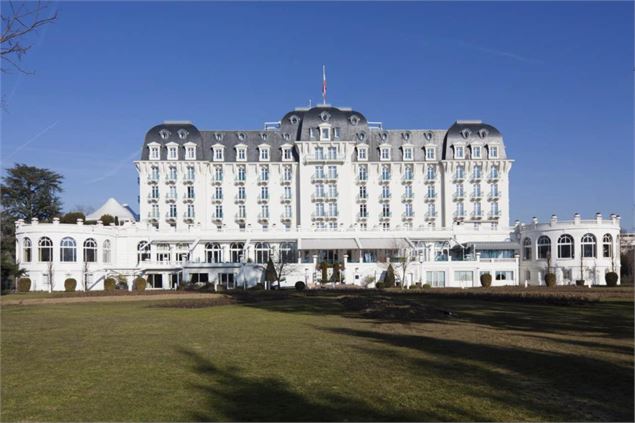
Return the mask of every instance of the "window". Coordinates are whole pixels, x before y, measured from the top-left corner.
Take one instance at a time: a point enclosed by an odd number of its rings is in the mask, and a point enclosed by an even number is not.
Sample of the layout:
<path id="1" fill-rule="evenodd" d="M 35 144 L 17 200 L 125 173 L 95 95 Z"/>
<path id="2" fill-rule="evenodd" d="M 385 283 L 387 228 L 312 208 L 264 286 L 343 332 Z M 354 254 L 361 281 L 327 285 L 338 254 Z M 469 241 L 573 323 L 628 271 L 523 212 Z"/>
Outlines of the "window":
<path id="1" fill-rule="evenodd" d="M 475 166 L 474 167 L 473 172 L 473 176 L 475 180 L 479 180 L 481 177 L 482 171 L 482 167 L 479 165 Z"/>
<path id="2" fill-rule="evenodd" d="M 365 165 L 360 165 L 358 169 L 358 179 L 361 181 L 367 181 L 368 177 L 368 167 Z"/>
<path id="3" fill-rule="evenodd" d="M 244 246 L 244 243 L 231 243 L 230 246 L 230 258 L 232 263 L 238 263 L 242 262 Z"/>
<path id="4" fill-rule="evenodd" d="M 496 184 L 491 184 L 490 187 L 490 193 L 492 197 L 497 197 L 499 196 L 498 185 Z"/>
<path id="5" fill-rule="evenodd" d="M 149 156 L 150 160 L 159 160 L 160 158 L 160 151 L 158 146 L 150 146 L 149 149 Z"/>
<path id="6" fill-rule="evenodd" d="M 207 263 L 223 263 L 222 255 L 222 251 L 221 247 L 219 243 L 205 243 L 205 255 Z"/>
<path id="7" fill-rule="evenodd" d="M 270 247 L 269 243 L 263 242 L 257 242 L 254 247 L 255 255 L 255 259 L 256 263 L 264 264 L 268 262 L 269 259 Z"/>
<path id="8" fill-rule="evenodd" d="M 25 262 L 31 262 L 32 260 L 32 244 L 30 239 L 28 238 L 24 238 L 23 241 L 23 248 L 22 261 Z"/>
<path id="9" fill-rule="evenodd" d="M 434 180 L 436 176 L 436 174 L 435 170 L 433 166 L 427 166 L 426 173 L 426 178 L 429 180 Z"/>
<path id="10" fill-rule="evenodd" d="M 213 148 L 213 161 L 223 161 L 224 159 L 224 149 L 222 146 L 218 146 Z"/>
<path id="11" fill-rule="evenodd" d="M 168 189 L 169 190 L 167 196 L 168 199 L 176 199 L 177 197 L 177 193 L 176 186 L 171 185 Z M 157 198 L 159 197 L 159 193 L 157 188 L 156 193 L 154 189 L 152 191 L 153 198 Z"/>
<path id="12" fill-rule="evenodd" d="M 260 199 L 263 200 L 268 200 L 269 198 L 269 194 L 268 187 L 266 186 L 262 186 L 260 190 Z"/>
<path id="13" fill-rule="evenodd" d="M 177 216 L 177 209 L 175 204 L 171 204 L 169 207 L 168 212 L 168 217 L 171 218 L 176 218 Z"/>
<path id="14" fill-rule="evenodd" d="M 218 200 L 223 199 L 223 191 L 222 186 L 216 186 L 214 189 L 213 199 L 214 199 Z M 187 198 L 193 199 L 194 197 L 194 187 L 192 186 L 188 186 L 187 193 Z M 241 189 L 242 188 L 244 195 L 244 187 L 240 185 L 239 190 L 239 194 Z"/>
<path id="15" fill-rule="evenodd" d="M 365 218 L 368 217 L 367 210 L 367 205 L 364 203 L 359 205 L 359 217 Z"/>
<path id="16" fill-rule="evenodd" d="M 527 237 L 523 239 L 523 260 L 531 260 L 531 252 L 532 248 L 531 243 L 531 239 Z"/>
<path id="17" fill-rule="evenodd" d="M 456 184 L 455 187 L 455 194 L 457 198 L 463 197 L 464 195 L 464 185 L 462 184 Z"/>
<path id="18" fill-rule="evenodd" d="M 427 190 L 426 197 L 429 198 L 435 198 L 436 196 L 435 188 L 434 185 L 428 185 Z"/>
<path id="19" fill-rule="evenodd" d="M 462 202 L 458 202 L 457 204 L 457 208 L 456 213 L 457 217 L 464 217 L 465 213 L 464 208 L 464 203 Z"/>
<path id="20" fill-rule="evenodd" d="M 63 262 L 73 262 L 77 261 L 76 250 L 76 243 L 74 239 L 69 237 L 66 237 L 61 240 L 60 247 L 60 260 Z"/>
<path id="21" fill-rule="evenodd" d="M 455 146 L 454 157 L 456 159 L 463 159 L 464 157 L 464 147 L 460 146 Z"/>
<path id="22" fill-rule="evenodd" d="M 465 174 L 465 170 L 464 166 L 460 165 L 456 167 L 455 175 L 455 179 L 463 179 Z"/>
<path id="23" fill-rule="evenodd" d="M 288 161 L 292 160 L 292 152 L 291 148 L 283 148 L 282 151 L 283 160 Z"/>
<path id="24" fill-rule="evenodd" d="M 390 147 L 381 147 L 380 150 L 380 160 L 386 161 L 384 160 L 390 160 Z"/>
<path id="25" fill-rule="evenodd" d="M 435 148 L 433 147 L 426 147 L 425 152 L 426 150 L 426 159 L 429 160 L 435 160 Z"/>
<path id="26" fill-rule="evenodd" d="M 382 217 L 387 218 L 391 216 L 390 207 L 391 206 L 387 203 L 382 205 Z"/>
<path id="27" fill-rule="evenodd" d="M 195 170 L 194 166 L 188 166 L 186 169 L 186 180 L 190 180 L 191 181 L 195 179 Z"/>
<path id="28" fill-rule="evenodd" d="M 382 187 L 382 196 L 381 194 L 382 199 L 387 199 L 391 197 L 390 189 L 389 186 L 385 185 L 383 186 Z"/>
<path id="29" fill-rule="evenodd" d="M 329 141 L 330 139 L 330 129 L 327 127 L 322 127 L 320 130 L 320 140 L 323 141 Z"/>
<path id="30" fill-rule="evenodd" d="M 168 160 L 177 160 L 178 158 L 178 147 L 176 146 L 168 146 Z"/>
<path id="31" fill-rule="evenodd" d="M 368 148 L 365 146 L 358 146 L 357 149 L 357 158 L 358 160 L 362 160 L 364 161 L 368 159 Z"/>
<path id="32" fill-rule="evenodd" d="M 290 186 L 285 186 L 284 189 L 284 198 L 287 199 L 291 199 L 292 197 L 292 191 Z"/>
<path id="33" fill-rule="evenodd" d="M 433 287 L 444 287 L 445 285 L 445 272 L 443 271 L 427 271 L 426 274 L 426 283 L 427 283 Z"/>
<path id="34" fill-rule="evenodd" d="M 609 234 L 605 234 L 603 237 L 603 257 L 606 258 L 612 258 L 613 254 L 612 252 L 613 248 L 612 236 Z"/>
<path id="35" fill-rule="evenodd" d="M 157 243 L 156 246 L 156 261 L 160 263 L 169 263 L 171 260 L 171 256 L 170 245 L 166 243 Z"/>
<path id="36" fill-rule="evenodd" d="M 489 157 L 490 159 L 494 159 L 498 158 L 498 147 L 496 146 L 490 146 L 489 149 Z"/>
<path id="37" fill-rule="evenodd" d="M 156 181 L 159 179 L 159 169 L 157 166 L 153 166 L 152 168 L 151 166 L 151 177 L 150 175 L 151 180 Z"/>
<path id="38" fill-rule="evenodd" d="M 325 214 L 324 207 L 324 203 L 318 203 L 316 204 L 316 208 L 315 215 L 318 216 L 324 216 Z"/>
<path id="39" fill-rule="evenodd" d="M 405 206 L 405 214 L 407 217 L 411 217 L 414 215 L 412 203 L 406 203 Z"/>
<path id="40" fill-rule="evenodd" d="M 329 198 L 336 198 L 337 196 L 337 186 L 334 184 L 329 184 L 328 187 L 328 192 Z"/>
<path id="41" fill-rule="evenodd" d="M 333 135 L 334 139 L 339 139 L 340 137 L 340 128 L 338 127 L 334 128 L 333 129 Z"/>
<path id="42" fill-rule="evenodd" d="M 325 176 L 324 171 L 324 167 L 322 166 L 316 166 L 315 169 L 315 177 L 318 178 L 324 178 Z"/>
<path id="43" fill-rule="evenodd" d="M 110 263 L 111 261 L 111 244 L 110 240 L 105 240 L 103 243 L 103 262 L 106 263 Z"/>
<path id="44" fill-rule="evenodd" d="M 238 181 L 245 181 L 246 179 L 246 167 L 244 166 L 239 166 L 238 168 L 237 177 Z"/>
<path id="45" fill-rule="evenodd" d="M 593 234 L 587 233 L 582 237 L 581 242 L 582 253 L 582 257 L 587 258 L 592 258 L 596 257 L 596 238 Z"/>
<path id="46" fill-rule="evenodd" d="M 366 185 L 363 185 L 359 186 L 359 198 L 362 199 L 366 199 L 367 197 L 367 189 Z"/>
<path id="47" fill-rule="evenodd" d="M 462 282 L 462 286 L 468 286 L 472 284 L 473 282 L 473 272 L 471 271 L 455 271 L 454 277 L 455 281 L 460 282 Z"/>
<path id="48" fill-rule="evenodd" d="M 291 205 L 288 205 L 288 204 L 284 206 L 284 217 L 287 218 L 291 218 L 292 216 L 292 209 Z"/>
<path id="49" fill-rule="evenodd" d="M 433 204 L 428 204 L 428 209 L 427 213 L 429 217 L 433 217 L 436 216 L 436 212 L 435 205 Z"/>
<path id="50" fill-rule="evenodd" d="M 151 188 L 150 198 L 153 199 L 158 199 L 159 197 L 159 187 L 155 185 L 154 184 Z"/>
<path id="51" fill-rule="evenodd" d="M 244 200 L 246 197 L 246 193 L 245 188 L 244 186 L 240 186 L 239 188 L 238 186 L 238 199 Z"/>
<path id="52" fill-rule="evenodd" d="M 403 152 L 403 160 L 413 160 L 413 148 L 411 147 L 404 147 Z"/>
<path id="53" fill-rule="evenodd" d="M 41 262 L 53 262 L 53 244 L 49 237 L 42 237 L 38 242 L 38 260 Z"/>
<path id="54" fill-rule="evenodd" d="M 195 214 L 194 205 L 190 204 L 187 205 L 186 213 L 185 217 L 191 219 L 195 217 Z"/>
<path id="55" fill-rule="evenodd" d="M 574 246 L 573 239 L 569 234 L 565 234 L 560 236 L 557 243 L 558 251 L 558 258 L 570 258 L 570 259 L 574 258 Z"/>
<path id="56" fill-rule="evenodd" d="M 174 181 L 177 179 L 177 170 L 175 166 L 170 166 L 168 169 L 168 179 Z"/>
<path id="57" fill-rule="evenodd" d="M 337 159 L 337 147 L 331 146 L 332 147 L 328 147 L 328 158 L 329 160 L 333 160 Z"/>
<path id="58" fill-rule="evenodd" d="M 246 161 L 247 159 L 247 151 L 245 147 L 237 147 L 237 161 Z"/>
<path id="59" fill-rule="evenodd" d="M 476 202 L 474 205 L 474 216 L 477 217 L 481 217 L 482 213 L 482 207 L 480 202 Z"/>
<path id="60" fill-rule="evenodd" d="M 195 160 L 196 158 L 196 147 L 194 146 L 187 146 L 186 149 L 186 159 L 189 160 Z"/>
<path id="61" fill-rule="evenodd" d="M 337 166 L 328 166 L 328 177 L 332 179 L 335 178 L 337 178 Z"/>
<path id="62" fill-rule="evenodd" d="M 214 218 L 218 219 L 222 219 L 223 217 L 223 207 L 221 204 L 217 204 L 215 207 Z"/>
<path id="63" fill-rule="evenodd" d="M 269 179 L 269 170 L 268 166 L 261 166 L 260 169 L 260 180 L 263 181 L 268 181 Z"/>
<path id="64" fill-rule="evenodd" d="M 495 274 L 495 280 L 500 281 L 513 281 L 513 271 L 496 271 Z"/>
<path id="65" fill-rule="evenodd" d="M 270 159 L 270 150 L 268 146 L 262 146 L 260 147 L 259 148 L 260 155 L 259 160 L 262 161 L 269 161 Z"/>
<path id="66" fill-rule="evenodd" d="M 139 262 L 149 261 L 151 259 L 150 248 L 150 244 L 146 241 L 143 241 L 139 242 L 137 247 L 138 261 Z"/>
<path id="67" fill-rule="evenodd" d="M 538 238 L 537 243 L 537 259 L 549 259 L 551 252 L 551 241 L 549 237 L 543 235 Z"/>
<path id="68" fill-rule="evenodd" d="M 314 151 L 315 153 L 315 159 L 319 160 L 323 160 L 324 158 L 324 151 L 323 147 L 319 146 L 316 146 Z"/>
<path id="69" fill-rule="evenodd" d="M 404 169 L 404 179 L 408 181 L 414 179 L 414 173 L 413 166 L 411 165 L 406 165 Z"/>
<path id="70" fill-rule="evenodd" d="M 238 217 L 242 219 L 245 219 L 246 217 L 246 207 L 244 204 L 240 204 L 239 206 L 238 213 Z"/>
<path id="71" fill-rule="evenodd" d="M 381 175 L 381 179 L 384 181 L 390 180 L 391 175 L 390 172 L 390 166 L 386 165 L 384 165 L 382 166 Z"/>
<path id="72" fill-rule="evenodd" d="M 91 238 L 85 240 L 83 247 L 83 256 L 85 262 L 97 262 L 97 244 L 95 240 Z"/>
<path id="73" fill-rule="evenodd" d="M 261 208 L 260 217 L 264 219 L 268 219 L 269 217 L 269 206 L 265 204 L 266 205 L 261 205 Z"/>
<path id="74" fill-rule="evenodd" d="M 481 185 L 479 184 L 475 184 L 473 187 L 473 196 L 476 198 L 481 197 Z"/>
<path id="75" fill-rule="evenodd" d="M 283 171 L 283 180 L 286 181 L 291 181 L 292 177 L 292 170 L 291 166 L 284 166 Z"/>
<path id="76" fill-rule="evenodd" d="M 479 146 L 472 146 L 472 150 L 471 148 L 472 154 L 472 159 L 480 159 L 481 157 L 481 147 Z"/>
<path id="77" fill-rule="evenodd" d="M 283 263 L 293 263 L 297 258 L 297 253 L 295 243 L 288 242 L 284 242 L 279 244 L 279 256 L 280 254 L 279 260 Z"/>

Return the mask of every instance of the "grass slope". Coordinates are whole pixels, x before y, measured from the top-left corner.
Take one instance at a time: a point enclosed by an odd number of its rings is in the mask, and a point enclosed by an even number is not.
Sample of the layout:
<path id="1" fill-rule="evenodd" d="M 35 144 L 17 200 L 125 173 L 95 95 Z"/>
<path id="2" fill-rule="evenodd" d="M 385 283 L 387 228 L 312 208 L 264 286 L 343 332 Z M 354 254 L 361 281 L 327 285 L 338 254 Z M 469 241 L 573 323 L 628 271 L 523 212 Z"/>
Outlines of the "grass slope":
<path id="1" fill-rule="evenodd" d="M 562 421 L 633 420 L 633 302 L 624 299 L 587 305 L 555 306 L 419 296 L 400 296 L 388 293 L 372 294 L 417 310 L 408 321 L 399 314 L 364 313 L 350 308 L 334 294 L 293 295 L 288 298 L 211 307 L 179 308 L 156 302 L 75 304 L 30 306 L 2 306 L 1 373 L 2 421 L 30 420 L 45 421 L 340 420 L 553 420 Z"/>

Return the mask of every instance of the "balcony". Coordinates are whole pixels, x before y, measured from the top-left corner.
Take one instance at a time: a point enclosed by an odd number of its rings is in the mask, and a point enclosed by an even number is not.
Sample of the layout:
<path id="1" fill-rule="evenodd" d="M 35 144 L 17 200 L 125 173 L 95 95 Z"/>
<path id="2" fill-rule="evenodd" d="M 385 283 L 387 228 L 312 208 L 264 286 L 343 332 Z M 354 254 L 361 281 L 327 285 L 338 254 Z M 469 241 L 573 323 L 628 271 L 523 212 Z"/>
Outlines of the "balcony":
<path id="1" fill-rule="evenodd" d="M 292 178 L 282 178 L 281 183 L 281 185 L 288 185 L 292 183 Z"/>
<path id="2" fill-rule="evenodd" d="M 471 194 L 470 199 L 473 201 L 478 201 L 482 199 L 482 194 L 479 192 L 475 192 Z"/>
<path id="3" fill-rule="evenodd" d="M 304 157 L 304 164 L 315 163 L 344 163 L 346 156 L 342 153 L 338 154 L 326 154 L 318 155 L 314 154 L 308 155 Z"/>
<path id="4" fill-rule="evenodd" d="M 269 195 L 264 195 L 266 196 L 260 195 L 258 195 L 257 200 L 258 203 L 264 203 L 268 202 L 270 198 Z"/>
<path id="5" fill-rule="evenodd" d="M 149 212 L 147 216 L 148 220 L 157 221 L 159 219 L 160 215 L 157 213 L 155 213 Z"/>
<path id="6" fill-rule="evenodd" d="M 382 193 L 379 197 L 379 201 L 382 202 L 386 202 L 391 200 L 392 194 L 390 193 Z"/>
<path id="7" fill-rule="evenodd" d="M 150 184 L 155 184 L 159 182 L 159 176 L 157 175 L 149 175 L 147 178 L 147 183 Z"/>
<path id="8" fill-rule="evenodd" d="M 289 197 L 283 195 L 280 200 L 282 204 L 283 203 L 290 203 L 292 201 L 292 197 L 291 196 L 287 196 Z"/>
<path id="9" fill-rule="evenodd" d="M 427 175 L 424 181 L 427 184 L 435 183 L 436 181 L 436 175 Z"/>
<path id="10" fill-rule="evenodd" d="M 244 185 L 246 182 L 246 178 L 236 177 L 234 180 L 234 184 L 237 185 Z"/>
<path id="11" fill-rule="evenodd" d="M 326 179 L 326 175 L 324 174 L 313 174 L 311 178 L 311 182 L 315 183 L 318 182 L 324 182 Z"/>
<path id="12" fill-rule="evenodd" d="M 185 184 L 193 184 L 195 180 L 195 179 L 194 175 L 186 175 L 185 177 L 184 175 L 183 182 Z"/>
<path id="13" fill-rule="evenodd" d="M 222 221 L 223 219 L 223 215 L 222 213 L 218 214 L 216 213 L 212 213 L 212 217 L 211 215 L 212 221 Z"/>
<path id="14" fill-rule="evenodd" d="M 415 212 L 413 211 L 409 212 L 406 212 L 402 213 L 402 219 L 405 220 L 410 220 L 414 219 L 415 215 Z"/>
<path id="15" fill-rule="evenodd" d="M 455 212 L 453 215 L 454 220 L 464 220 L 466 216 L 465 212 Z"/>
<path id="16" fill-rule="evenodd" d="M 402 201 L 405 202 L 412 202 L 414 198 L 414 193 L 410 192 L 411 193 L 406 193 L 402 194 Z"/>
<path id="17" fill-rule="evenodd" d="M 387 220 L 391 218 L 392 216 L 392 212 L 390 211 L 388 212 L 382 212 L 382 213 L 379 217 L 380 220 Z"/>
<path id="18" fill-rule="evenodd" d="M 355 183 L 361 184 L 359 183 L 363 184 L 367 183 L 368 179 L 367 175 L 362 177 L 361 177 L 358 175 L 355 180 L 357 182 Z"/>
<path id="19" fill-rule="evenodd" d="M 235 203 L 245 203 L 246 199 L 246 196 L 242 196 L 242 197 L 238 195 L 235 195 L 234 199 Z M 217 201 L 216 197 L 214 196 L 212 196 L 212 201 Z"/>
<path id="20" fill-rule="evenodd" d="M 183 216 L 183 220 L 186 221 L 193 221 L 195 217 L 195 214 L 193 213 L 185 213 Z"/>
<path id="21" fill-rule="evenodd" d="M 165 217 L 167 221 L 175 221 L 177 217 L 176 214 L 177 213 L 172 213 L 168 212 Z"/>
<path id="22" fill-rule="evenodd" d="M 457 182 L 464 181 L 465 177 L 465 175 L 461 173 L 455 173 L 452 178 L 453 181 Z"/>
<path id="23" fill-rule="evenodd" d="M 148 202 L 154 202 L 154 203 L 158 202 L 159 198 L 159 195 L 155 196 L 151 194 L 148 197 Z"/>
<path id="24" fill-rule="evenodd" d="M 481 212 L 472 212 L 471 214 L 471 218 L 474 220 L 479 220 L 483 218 L 483 216 Z"/>
<path id="25" fill-rule="evenodd" d="M 357 219 L 360 220 L 364 221 L 368 219 L 368 213 L 358 213 L 357 215 Z"/>
<path id="26" fill-rule="evenodd" d="M 258 216 L 258 221 L 264 222 L 268 222 L 270 218 L 268 213 L 259 213 Z"/>
<path id="27" fill-rule="evenodd" d="M 429 192 L 425 194 L 424 200 L 427 202 L 433 202 L 435 201 L 437 197 L 437 193 L 435 192 Z"/>
<path id="28" fill-rule="evenodd" d="M 337 181 L 338 177 L 338 173 L 337 172 L 335 173 L 329 173 L 325 175 L 325 179 L 327 182 L 330 181 Z"/>
<path id="29" fill-rule="evenodd" d="M 499 212 L 501 211 L 492 211 L 488 214 L 488 218 L 492 220 L 495 220 L 499 218 L 501 213 Z"/>
<path id="30" fill-rule="evenodd" d="M 261 185 L 265 185 L 269 183 L 269 178 L 268 176 L 264 177 L 261 175 L 257 180 L 257 184 Z"/>
<path id="31" fill-rule="evenodd" d="M 235 221 L 238 222 L 244 222 L 246 219 L 246 215 L 240 213 L 236 213 L 235 216 Z"/>
<path id="32" fill-rule="evenodd" d="M 167 177 L 166 175 L 165 182 L 167 184 L 172 184 L 176 183 L 177 180 L 176 175 L 168 175 Z"/>
<path id="33" fill-rule="evenodd" d="M 322 213 L 313 213 L 312 215 L 312 219 L 316 220 L 333 219 L 337 218 L 338 217 L 338 213 L 337 211 L 333 212 L 326 212 L 326 211 Z"/>
<path id="34" fill-rule="evenodd" d="M 402 178 L 402 184 L 410 184 L 413 182 L 414 178 L 414 176 L 412 175 L 404 175 Z"/>
<path id="35" fill-rule="evenodd" d="M 214 203 L 222 202 L 223 198 L 224 197 L 222 193 L 218 194 L 213 194 L 211 197 L 211 201 Z"/>
<path id="36" fill-rule="evenodd" d="M 487 179 L 489 180 L 487 181 L 493 182 L 497 181 L 501 178 L 500 177 L 498 173 L 494 174 L 489 174 Z"/>
<path id="37" fill-rule="evenodd" d="M 212 184 L 213 184 L 217 185 L 222 184 L 223 180 L 224 179 L 222 174 L 218 175 L 213 175 L 211 179 Z"/>
<path id="38" fill-rule="evenodd" d="M 471 182 L 479 182 L 483 179 L 482 178 L 481 174 L 472 174 L 471 178 L 470 179 Z"/>
<path id="39" fill-rule="evenodd" d="M 283 213 L 280 218 L 281 221 L 291 221 L 292 219 L 292 215 L 287 214 Z"/>
<path id="40" fill-rule="evenodd" d="M 362 202 L 362 203 L 367 201 L 368 199 L 368 195 L 363 195 L 357 194 L 356 198 L 357 202 Z"/>
<path id="41" fill-rule="evenodd" d="M 391 180 L 390 175 L 381 175 L 379 182 L 381 184 L 385 184 L 390 183 Z"/>
<path id="42" fill-rule="evenodd" d="M 195 197 L 196 196 L 186 196 L 183 198 L 183 202 L 186 203 L 192 203 L 194 201 Z"/>
<path id="43" fill-rule="evenodd" d="M 465 197 L 464 192 L 455 192 L 453 195 L 453 200 L 456 201 L 462 201 Z"/>
<path id="44" fill-rule="evenodd" d="M 437 218 L 438 212 L 434 211 L 435 212 L 427 212 L 425 215 L 425 219 L 428 220 L 433 220 Z"/>
<path id="45" fill-rule="evenodd" d="M 489 194 L 488 195 L 488 200 L 491 201 L 496 200 L 500 198 L 500 193 L 498 192 L 493 192 Z"/>

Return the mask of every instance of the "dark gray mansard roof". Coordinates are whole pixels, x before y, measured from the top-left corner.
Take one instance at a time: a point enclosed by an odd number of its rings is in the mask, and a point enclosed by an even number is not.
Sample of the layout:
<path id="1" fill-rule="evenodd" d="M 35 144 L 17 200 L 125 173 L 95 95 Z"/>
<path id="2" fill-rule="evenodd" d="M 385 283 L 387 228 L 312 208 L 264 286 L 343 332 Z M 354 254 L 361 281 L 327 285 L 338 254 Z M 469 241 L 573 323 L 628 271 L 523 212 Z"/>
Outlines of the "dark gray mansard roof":
<path id="1" fill-rule="evenodd" d="M 477 121 L 457 121 L 447 130 L 395 130 L 386 130 L 376 126 L 370 126 L 365 116 L 351 109 L 321 105 L 310 108 L 298 108 L 286 114 L 281 120 L 278 128 L 262 130 L 200 131 L 190 122 L 174 122 L 167 121 L 152 128 L 147 132 L 141 154 L 141 160 L 149 160 L 149 144 L 154 142 L 161 145 L 161 160 L 167 160 L 167 151 L 166 144 L 173 142 L 182 146 L 189 142 L 195 143 L 197 147 L 197 160 L 212 161 L 212 146 L 219 143 L 224 146 L 224 162 L 236 162 L 236 144 L 247 144 L 247 162 L 257 162 L 259 157 L 258 146 L 263 143 L 271 146 L 271 162 L 281 162 L 281 146 L 303 140 L 309 140 L 309 128 L 318 128 L 320 124 L 327 123 L 334 127 L 340 128 L 340 140 L 351 141 L 357 144 L 367 144 L 369 148 L 369 161 L 379 161 L 380 144 L 390 144 L 392 161 L 401 161 L 403 144 L 410 144 L 414 146 L 414 161 L 423 161 L 425 157 L 424 146 L 435 144 L 437 159 L 451 159 L 456 143 L 468 147 L 475 142 L 487 148 L 492 145 L 499 145 L 499 158 L 506 159 L 502 135 L 497 129 L 490 125 Z M 179 160 L 184 158 L 184 147 L 179 148 Z M 470 158 L 470 148 L 465 148 L 465 157 Z M 294 159 L 298 160 L 297 152 L 294 148 Z"/>

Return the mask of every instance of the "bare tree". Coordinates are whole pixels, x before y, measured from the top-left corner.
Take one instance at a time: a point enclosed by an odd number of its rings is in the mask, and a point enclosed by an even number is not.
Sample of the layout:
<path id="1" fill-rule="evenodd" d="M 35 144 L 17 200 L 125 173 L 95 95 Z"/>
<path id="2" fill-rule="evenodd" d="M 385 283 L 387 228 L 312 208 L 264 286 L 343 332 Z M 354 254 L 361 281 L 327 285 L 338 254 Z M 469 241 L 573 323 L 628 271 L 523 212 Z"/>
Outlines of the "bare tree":
<path id="1" fill-rule="evenodd" d="M 398 255 L 392 263 L 393 263 L 397 272 L 401 279 L 400 285 L 403 290 L 405 288 L 406 276 L 409 268 L 413 262 L 415 262 L 417 257 L 414 249 L 395 240 L 394 244 L 394 248 L 398 251 Z"/>
<path id="2" fill-rule="evenodd" d="M 24 55 L 31 49 L 32 45 L 28 37 L 42 26 L 54 22 L 57 18 L 57 11 L 50 11 L 48 3 L 40 1 L 34 2 L 22 2 L 17 6 L 13 1 L 3 2 L 2 12 L 0 13 L 2 24 L 2 28 L 0 36 L 0 56 L 2 59 L 2 64 L 0 68 L 3 73 L 9 71 L 5 64 L 9 63 L 9 67 L 27 74 L 32 72 L 26 70 L 19 63 Z"/>
<path id="3" fill-rule="evenodd" d="M 89 271 L 88 262 L 84 261 L 83 262 L 83 278 L 84 292 L 87 292 L 89 289 L 89 280 L 88 282 Z"/>

